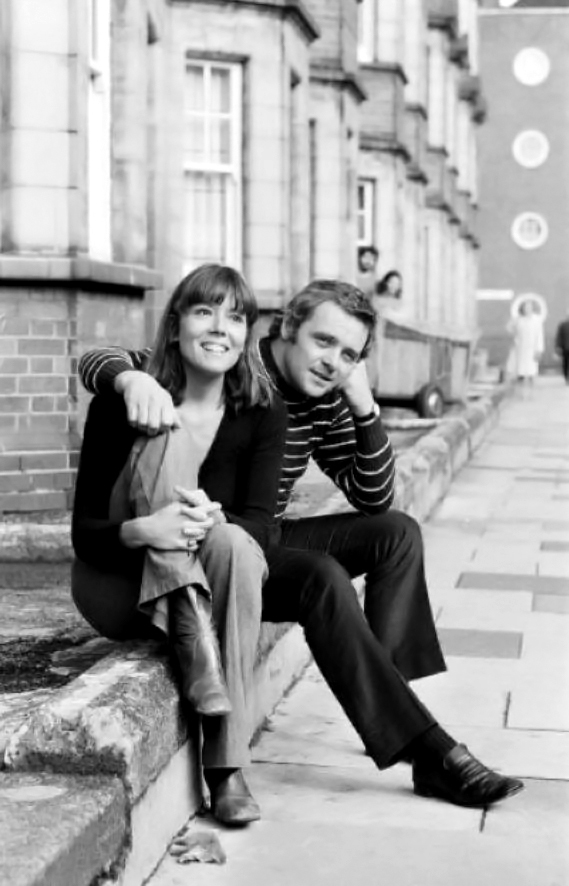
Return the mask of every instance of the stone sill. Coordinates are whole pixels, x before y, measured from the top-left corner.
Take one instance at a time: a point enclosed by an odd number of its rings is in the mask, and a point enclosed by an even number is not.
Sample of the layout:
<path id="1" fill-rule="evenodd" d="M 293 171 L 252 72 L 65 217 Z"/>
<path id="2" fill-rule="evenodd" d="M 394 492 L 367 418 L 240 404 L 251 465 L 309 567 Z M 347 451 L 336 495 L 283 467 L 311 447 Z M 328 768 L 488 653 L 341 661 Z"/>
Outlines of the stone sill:
<path id="1" fill-rule="evenodd" d="M 73 282 L 126 287 L 139 290 L 160 289 L 163 284 L 163 275 L 152 269 L 143 266 L 94 260 L 87 256 L 67 257 L 42 257 L 0 254 L 0 286 L 4 280 L 23 282 L 35 281 L 52 284 Z"/>

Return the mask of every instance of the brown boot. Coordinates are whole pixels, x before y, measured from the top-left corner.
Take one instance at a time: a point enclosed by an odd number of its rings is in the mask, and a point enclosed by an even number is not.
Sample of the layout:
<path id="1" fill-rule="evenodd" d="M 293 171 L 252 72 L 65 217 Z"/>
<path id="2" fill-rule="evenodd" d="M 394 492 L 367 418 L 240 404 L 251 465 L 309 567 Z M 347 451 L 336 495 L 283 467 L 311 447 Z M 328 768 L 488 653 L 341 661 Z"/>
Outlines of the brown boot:
<path id="1" fill-rule="evenodd" d="M 168 599 L 169 609 L 170 640 L 181 671 L 183 697 L 190 702 L 198 714 L 205 716 L 221 716 L 230 713 L 231 705 L 228 695 L 222 668 L 218 642 L 211 616 L 211 606 L 209 600 L 191 585 L 170 594 Z"/>

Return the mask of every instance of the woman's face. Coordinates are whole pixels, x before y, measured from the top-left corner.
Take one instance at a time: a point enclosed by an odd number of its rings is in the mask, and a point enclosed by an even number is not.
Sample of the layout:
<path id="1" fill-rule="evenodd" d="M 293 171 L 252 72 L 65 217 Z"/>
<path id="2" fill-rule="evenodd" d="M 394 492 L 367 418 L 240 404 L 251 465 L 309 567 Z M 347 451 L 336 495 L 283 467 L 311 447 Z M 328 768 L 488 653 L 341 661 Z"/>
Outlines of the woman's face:
<path id="1" fill-rule="evenodd" d="M 220 304 L 197 303 L 190 306 L 179 322 L 179 350 L 186 368 L 204 375 L 215 376 L 223 375 L 236 364 L 245 347 L 248 329 L 247 319 L 244 313 L 236 307 L 232 299 L 227 298 Z"/>
<path id="2" fill-rule="evenodd" d="M 397 275 L 392 275 L 387 282 L 387 286 L 388 292 L 392 295 L 397 295 L 401 292 L 402 284 L 401 278 Z"/>

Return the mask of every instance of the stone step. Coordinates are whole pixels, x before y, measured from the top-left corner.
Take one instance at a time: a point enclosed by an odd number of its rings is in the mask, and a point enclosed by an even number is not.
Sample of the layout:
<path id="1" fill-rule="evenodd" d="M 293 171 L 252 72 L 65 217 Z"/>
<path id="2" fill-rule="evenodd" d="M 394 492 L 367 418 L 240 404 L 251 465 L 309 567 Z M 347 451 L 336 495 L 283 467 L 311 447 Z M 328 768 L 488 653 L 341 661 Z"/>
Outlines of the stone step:
<path id="1" fill-rule="evenodd" d="M 1 882 L 7 886 L 89 886 L 110 870 L 109 860 L 119 866 L 128 840 L 128 823 L 124 788 L 119 779 L 111 776 L 78 777 L 53 774 L 29 774 L 0 772 L 0 827 L 1 841 L 0 862 Z"/>

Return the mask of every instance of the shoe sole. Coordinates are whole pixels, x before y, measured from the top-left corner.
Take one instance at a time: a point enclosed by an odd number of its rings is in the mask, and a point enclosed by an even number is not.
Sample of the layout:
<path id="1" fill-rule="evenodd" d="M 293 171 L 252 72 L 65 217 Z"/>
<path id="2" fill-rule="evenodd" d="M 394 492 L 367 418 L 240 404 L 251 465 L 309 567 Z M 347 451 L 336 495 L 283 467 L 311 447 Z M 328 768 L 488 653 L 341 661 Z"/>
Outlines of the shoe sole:
<path id="1" fill-rule="evenodd" d="M 491 800 L 481 801 L 477 803 L 465 800 L 463 803 L 459 798 L 453 797 L 432 789 L 428 786 L 419 784 L 414 784 L 414 793 L 418 796 L 436 799 L 466 808 L 483 809 L 509 798 L 521 792 L 524 788 L 524 784 L 514 785 L 507 790 L 501 795 Z"/>

